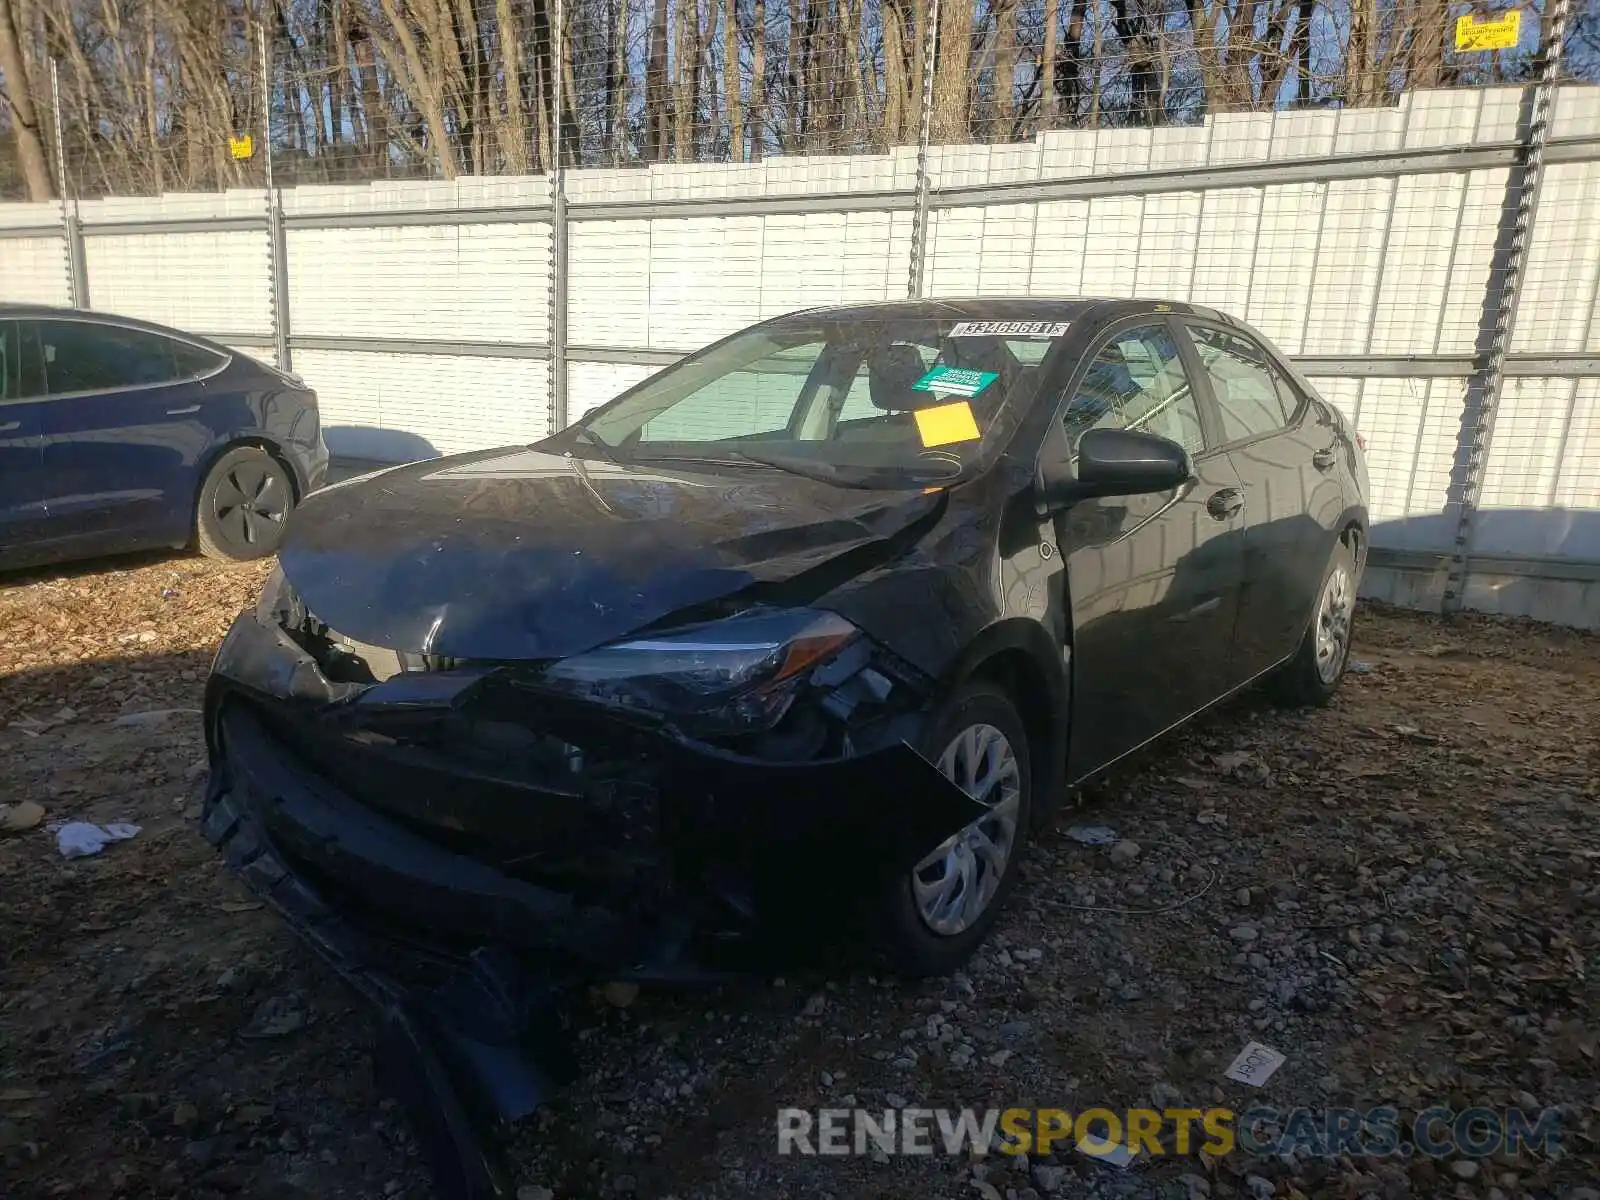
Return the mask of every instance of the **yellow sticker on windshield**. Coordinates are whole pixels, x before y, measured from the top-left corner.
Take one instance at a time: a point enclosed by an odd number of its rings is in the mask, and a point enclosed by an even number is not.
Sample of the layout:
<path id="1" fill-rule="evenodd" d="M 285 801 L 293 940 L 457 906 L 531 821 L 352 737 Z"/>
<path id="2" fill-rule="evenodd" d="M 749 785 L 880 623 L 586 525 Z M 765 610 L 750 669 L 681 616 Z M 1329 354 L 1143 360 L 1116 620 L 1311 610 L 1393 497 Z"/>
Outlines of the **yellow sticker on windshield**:
<path id="1" fill-rule="evenodd" d="M 969 403 L 964 399 L 953 403 L 915 410 L 915 417 L 920 437 L 925 448 L 979 439 L 981 434 Z"/>

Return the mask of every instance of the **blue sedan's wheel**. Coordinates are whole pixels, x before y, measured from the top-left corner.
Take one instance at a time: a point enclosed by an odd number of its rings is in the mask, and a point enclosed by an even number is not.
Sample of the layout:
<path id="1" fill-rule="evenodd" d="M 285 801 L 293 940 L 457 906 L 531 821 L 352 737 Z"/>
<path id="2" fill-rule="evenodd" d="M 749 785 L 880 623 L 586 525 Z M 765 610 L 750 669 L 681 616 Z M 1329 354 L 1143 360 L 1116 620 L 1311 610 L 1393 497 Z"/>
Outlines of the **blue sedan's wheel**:
<path id="1" fill-rule="evenodd" d="M 214 465 L 201 488 L 196 519 L 197 541 L 201 552 L 209 557 L 235 562 L 266 557 L 276 551 L 282 539 L 286 522 L 295 502 L 294 486 L 286 468 L 268 453 L 251 445 L 228 450 Z"/>

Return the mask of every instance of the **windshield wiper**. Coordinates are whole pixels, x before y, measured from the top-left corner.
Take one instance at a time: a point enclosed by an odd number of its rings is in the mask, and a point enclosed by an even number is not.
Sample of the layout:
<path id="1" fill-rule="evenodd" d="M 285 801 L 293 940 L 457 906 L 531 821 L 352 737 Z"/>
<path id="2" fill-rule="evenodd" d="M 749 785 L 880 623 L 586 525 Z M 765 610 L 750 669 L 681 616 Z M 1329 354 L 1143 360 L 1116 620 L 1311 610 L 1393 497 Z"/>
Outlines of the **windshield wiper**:
<path id="1" fill-rule="evenodd" d="M 636 456 L 643 460 L 666 462 L 698 463 L 713 466 L 728 466 L 751 465 L 766 467 L 821 482 L 847 487 L 866 487 L 870 485 L 841 478 L 838 469 L 830 464 L 804 463 L 785 458 L 771 458 L 746 451 L 719 447 L 714 454 L 652 454 Z"/>

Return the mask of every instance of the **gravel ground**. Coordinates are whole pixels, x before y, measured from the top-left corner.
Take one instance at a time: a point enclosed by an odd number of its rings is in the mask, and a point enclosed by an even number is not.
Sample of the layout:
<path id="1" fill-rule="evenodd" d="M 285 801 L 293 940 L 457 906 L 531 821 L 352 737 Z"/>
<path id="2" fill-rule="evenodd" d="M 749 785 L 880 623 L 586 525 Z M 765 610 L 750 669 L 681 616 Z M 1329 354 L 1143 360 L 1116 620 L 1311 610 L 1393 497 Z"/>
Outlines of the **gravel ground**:
<path id="1" fill-rule="evenodd" d="M 1328 711 L 1287 714 L 1245 697 L 1078 796 L 1059 823 L 1112 825 L 1120 844 L 1089 847 L 1053 830 L 1026 860 L 1026 878 L 989 948 L 962 976 L 914 985 L 862 976 L 790 976 L 702 994 L 645 992 L 623 1008 L 593 996 L 579 1020 L 586 1079 L 516 1140 L 524 1197 L 856 1197 L 1535 1196 L 1596 1200 L 1600 946 L 1600 638 L 1480 618 L 1456 622 L 1364 609 L 1356 652 L 1364 664 Z M 0 795 L 0 819 L 41 824 L 0 838 L 0 1187 L 5 1196 L 427 1196 L 429 1189 L 399 1114 L 372 1086 L 363 1007 L 221 871 L 194 825 L 202 746 L 194 714 L 214 644 L 265 573 L 180 557 L 136 560 L 0 580 Z M 1247 1106 L 1253 1099 L 1281 1105 L 1561 1107 L 1564 1154 L 1496 1161 L 1155 1158 L 1121 1172 L 1068 1150 L 1044 1160 L 778 1157 L 773 1132 L 777 1106 Z M 136 821 L 142 832 L 90 859 L 61 860 L 48 826 L 72 818 Z M 1258 1091 L 1222 1078 L 1227 1062 L 1252 1039 L 1285 1053 L 1288 1062 Z"/>

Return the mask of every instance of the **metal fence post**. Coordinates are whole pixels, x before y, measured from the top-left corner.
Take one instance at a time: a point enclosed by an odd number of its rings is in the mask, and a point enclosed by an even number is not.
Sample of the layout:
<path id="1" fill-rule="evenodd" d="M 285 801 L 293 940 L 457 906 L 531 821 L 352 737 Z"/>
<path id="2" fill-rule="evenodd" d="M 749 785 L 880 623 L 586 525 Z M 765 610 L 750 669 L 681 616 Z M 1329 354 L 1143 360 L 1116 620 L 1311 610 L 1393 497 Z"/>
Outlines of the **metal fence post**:
<path id="1" fill-rule="evenodd" d="M 551 39 L 553 114 L 551 125 L 551 261 L 548 312 L 549 323 L 550 401 L 551 433 L 564 428 L 568 422 L 568 396 L 566 351 L 568 287 L 567 222 L 562 143 L 563 107 L 563 47 L 567 36 L 565 0 L 554 0 L 555 29 Z"/>
<path id="2" fill-rule="evenodd" d="M 292 354 L 289 342 L 290 328 L 287 270 L 287 249 L 282 215 L 281 194 L 275 184 L 270 110 L 271 98 L 271 80 L 269 72 L 268 30 L 264 22 L 260 29 L 259 61 L 262 113 L 261 125 L 263 142 L 267 214 L 269 307 L 275 362 L 280 371 L 292 372 Z"/>
<path id="3" fill-rule="evenodd" d="M 911 243 L 908 285 L 908 298 L 919 299 L 924 295 L 926 246 L 929 217 L 930 182 L 928 168 L 934 88 L 934 78 L 940 16 L 940 0 L 932 0 L 927 9 L 928 28 L 925 32 L 924 66 L 915 190 L 916 194 Z"/>
<path id="4" fill-rule="evenodd" d="M 1514 335 L 1518 304 L 1543 176 L 1543 159 L 1570 10 L 1570 0 L 1549 0 L 1541 33 L 1537 79 L 1525 95 L 1516 161 L 1509 174 L 1501 225 L 1484 305 L 1485 322 L 1480 328 L 1477 371 L 1468 384 L 1448 498 L 1456 513 L 1456 529 L 1440 611 L 1449 615 L 1463 608 L 1478 502 L 1481 494 L 1494 427 L 1504 387 L 1504 366 Z"/>
<path id="5" fill-rule="evenodd" d="M 53 57 L 50 62 L 52 117 L 56 158 L 58 195 L 61 208 L 65 263 L 71 305 L 76 308 L 88 308 L 89 300 L 86 262 L 81 223 L 76 196 L 69 196 L 68 175 L 65 158 L 60 89 L 57 62 Z"/>

